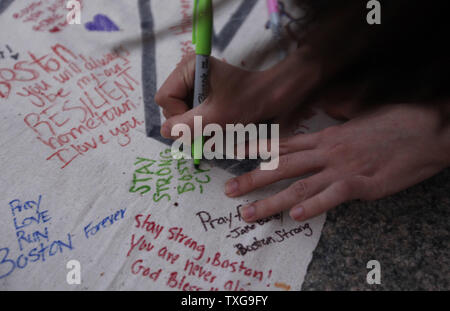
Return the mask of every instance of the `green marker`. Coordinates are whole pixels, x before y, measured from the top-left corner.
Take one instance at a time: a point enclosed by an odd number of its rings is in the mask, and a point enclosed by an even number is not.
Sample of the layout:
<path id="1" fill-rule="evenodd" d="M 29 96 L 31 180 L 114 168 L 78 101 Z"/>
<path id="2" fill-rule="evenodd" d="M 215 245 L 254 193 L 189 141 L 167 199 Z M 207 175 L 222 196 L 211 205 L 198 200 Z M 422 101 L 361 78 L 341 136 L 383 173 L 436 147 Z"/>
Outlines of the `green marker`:
<path id="1" fill-rule="evenodd" d="M 209 77 L 209 71 L 210 67 L 209 58 L 211 54 L 213 23 L 213 11 L 212 0 L 194 0 L 193 25 L 193 32 L 192 41 L 195 46 L 196 56 L 195 79 L 194 94 L 193 107 L 196 107 L 204 101 L 208 95 Z M 192 154 L 194 161 L 194 165 L 198 170 L 200 163 L 203 153 L 203 148 L 204 140 L 202 136 L 194 138 L 192 149 Z"/>

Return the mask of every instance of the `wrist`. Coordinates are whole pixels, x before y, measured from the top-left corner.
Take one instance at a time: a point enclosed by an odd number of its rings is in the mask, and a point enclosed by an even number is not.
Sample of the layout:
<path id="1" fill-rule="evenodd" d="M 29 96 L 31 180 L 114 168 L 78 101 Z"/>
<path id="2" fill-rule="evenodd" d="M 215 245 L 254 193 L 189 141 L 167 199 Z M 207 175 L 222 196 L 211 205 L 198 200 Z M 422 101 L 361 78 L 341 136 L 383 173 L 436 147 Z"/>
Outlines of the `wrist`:
<path id="1" fill-rule="evenodd" d="M 280 63 L 264 72 L 263 75 L 269 79 L 268 84 L 271 88 L 270 96 L 267 99 L 267 111 L 270 112 L 270 117 L 274 117 L 281 108 L 284 111 L 295 110 L 299 105 L 304 105 L 307 98 L 316 88 L 324 80 L 323 73 L 320 62 L 312 56 L 311 49 L 303 47 L 296 50 Z"/>

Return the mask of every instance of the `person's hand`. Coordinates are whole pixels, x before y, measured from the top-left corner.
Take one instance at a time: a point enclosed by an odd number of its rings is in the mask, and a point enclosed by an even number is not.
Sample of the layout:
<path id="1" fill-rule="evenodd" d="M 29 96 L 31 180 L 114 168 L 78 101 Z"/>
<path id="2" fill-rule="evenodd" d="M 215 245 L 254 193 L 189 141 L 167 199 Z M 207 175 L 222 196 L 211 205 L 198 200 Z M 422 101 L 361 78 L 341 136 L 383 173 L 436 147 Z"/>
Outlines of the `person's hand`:
<path id="1" fill-rule="evenodd" d="M 306 96 L 319 81 L 320 71 L 316 69 L 313 61 L 309 60 L 303 64 L 303 60 L 307 53 L 300 50 L 293 53 L 281 63 L 267 70 L 259 72 L 246 71 L 211 57 L 210 62 L 210 87 L 207 99 L 200 105 L 193 109 L 189 108 L 189 99 L 192 94 L 194 86 L 195 62 L 195 55 L 190 55 L 184 58 L 170 75 L 157 93 L 155 99 L 156 103 L 163 109 L 163 113 L 167 120 L 161 127 L 161 135 L 166 138 L 176 138 L 171 136 L 171 128 L 177 124 L 187 124 L 193 131 L 194 116 L 202 116 L 203 125 L 214 123 L 224 126 L 228 124 L 241 124 L 256 123 L 278 117 L 282 114 L 295 110 Z"/>
<path id="2" fill-rule="evenodd" d="M 391 105 L 358 117 L 338 126 L 331 127 L 313 134 L 302 134 L 280 141 L 280 159 L 278 169 L 271 171 L 256 170 L 230 180 L 226 183 L 225 192 L 230 197 L 237 197 L 278 181 L 310 174 L 310 176 L 299 180 L 286 189 L 271 197 L 253 203 L 242 208 L 242 216 L 248 223 L 290 209 L 290 216 L 297 221 L 302 221 L 320 214 L 342 203 L 353 199 L 374 200 L 393 194 L 430 177 L 450 164 L 450 127 L 448 123 L 444 126 L 443 118 L 438 109 L 415 105 Z"/>

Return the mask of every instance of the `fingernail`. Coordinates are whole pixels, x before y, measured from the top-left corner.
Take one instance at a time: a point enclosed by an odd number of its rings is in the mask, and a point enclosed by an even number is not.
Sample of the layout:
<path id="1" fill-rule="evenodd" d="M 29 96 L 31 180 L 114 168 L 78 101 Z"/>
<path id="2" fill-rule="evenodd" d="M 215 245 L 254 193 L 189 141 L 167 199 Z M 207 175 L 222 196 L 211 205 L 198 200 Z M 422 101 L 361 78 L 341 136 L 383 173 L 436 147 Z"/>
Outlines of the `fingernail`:
<path id="1" fill-rule="evenodd" d="M 255 209 L 254 205 L 250 205 L 243 207 L 241 211 L 242 217 L 247 221 L 252 221 L 254 217 L 256 212 Z"/>
<path id="2" fill-rule="evenodd" d="M 291 218 L 293 218 L 295 220 L 302 220 L 304 216 L 304 209 L 302 207 L 298 207 L 293 209 L 292 210 L 290 213 Z"/>
<path id="3" fill-rule="evenodd" d="M 235 193 L 239 190 L 239 186 L 238 182 L 234 179 L 232 179 L 228 181 L 225 186 L 225 194 L 227 195 L 231 195 Z"/>
<path id="4" fill-rule="evenodd" d="M 171 131 L 170 124 L 167 122 L 166 122 L 162 125 L 161 130 L 161 135 L 165 138 L 170 138 L 171 136 Z"/>

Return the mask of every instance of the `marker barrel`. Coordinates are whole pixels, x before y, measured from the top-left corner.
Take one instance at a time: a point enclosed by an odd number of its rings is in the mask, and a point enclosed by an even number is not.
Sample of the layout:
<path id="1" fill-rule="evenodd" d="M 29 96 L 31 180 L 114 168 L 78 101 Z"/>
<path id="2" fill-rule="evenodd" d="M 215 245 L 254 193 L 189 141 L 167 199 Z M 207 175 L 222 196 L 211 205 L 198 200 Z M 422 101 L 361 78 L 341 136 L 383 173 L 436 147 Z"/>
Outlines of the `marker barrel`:
<path id="1" fill-rule="evenodd" d="M 208 94 L 209 82 L 209 67 L 210 69 L 209 56 L 207 55 L 196 55 L 195 81 L 194 92 L 194 97 L 193 106 L 194 108 L 201 104 L 206 98 Z"/>
<path id="2" fill-rule="evenodd" d="M 208 95 L 209 83 L 209 69 L 210 71 L 209 55 L 196 55 L 195 83 L 194 88 L 193 108 L 201 105 Z M 195 137 L 194 142 L 192 146 L 192 154 L 194 161 L 194 165 L 199 165 L 203 155 L 203 144 L 204 142 L 203 137 Z"/>

